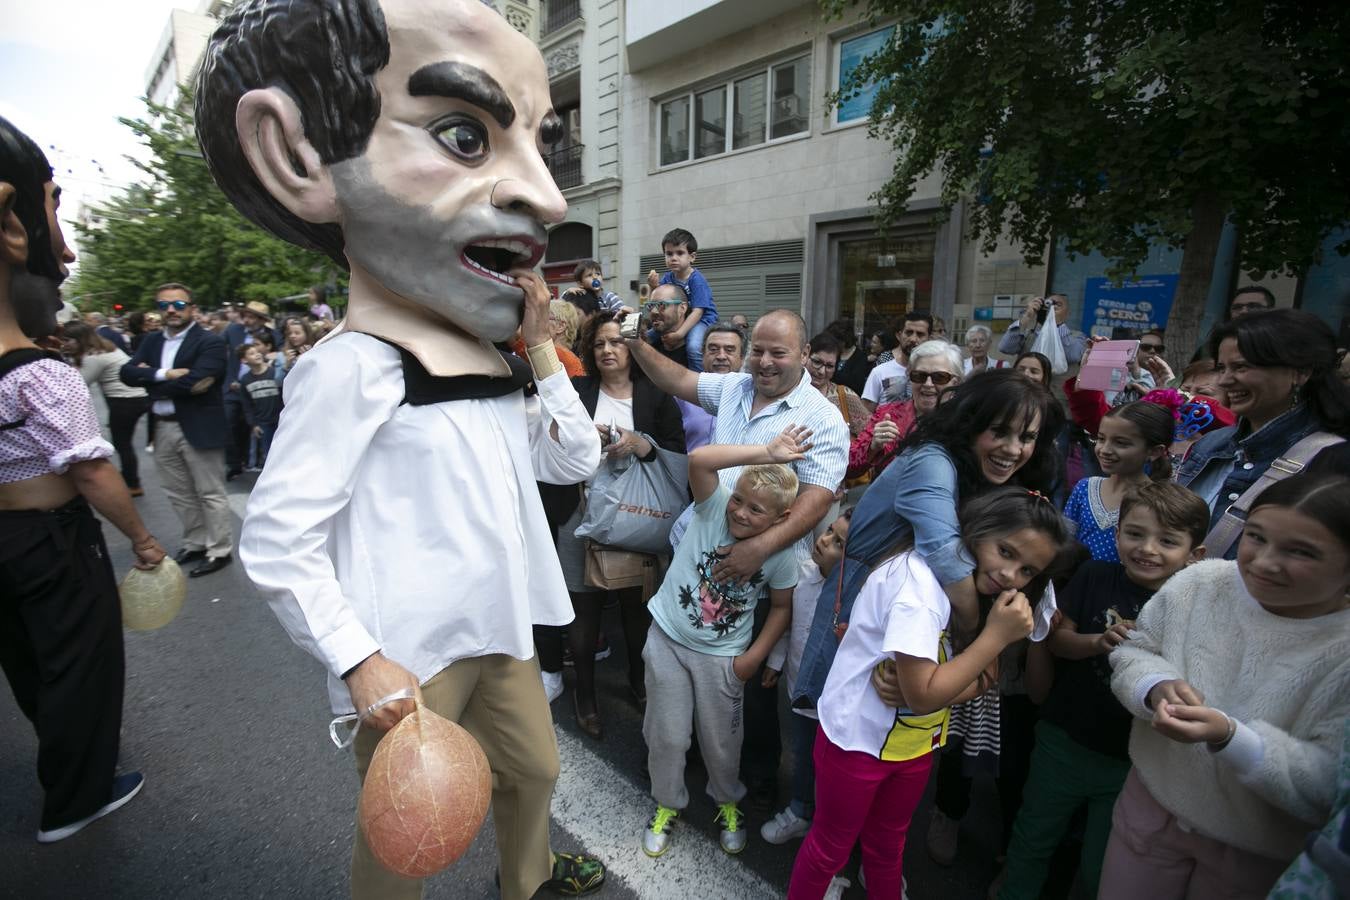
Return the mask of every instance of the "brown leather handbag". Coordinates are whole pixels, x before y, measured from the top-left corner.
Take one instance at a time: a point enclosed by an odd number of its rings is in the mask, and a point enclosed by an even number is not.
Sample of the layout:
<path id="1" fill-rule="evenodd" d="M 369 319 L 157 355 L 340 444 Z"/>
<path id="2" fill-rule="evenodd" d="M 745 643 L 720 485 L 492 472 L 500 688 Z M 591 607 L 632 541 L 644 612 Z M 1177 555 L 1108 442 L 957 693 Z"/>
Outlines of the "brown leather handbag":
<path id="1" fill-rule="evenodd" d="M 585 544 L 584 579 L 586 584 L 604 590 L 619 590 L 637 587 L 642 588 L 642 599 L 644 603 L 656 592 L 659 572 L 659 561 L 657 555 L 619 549 L 587 540 Z"/>

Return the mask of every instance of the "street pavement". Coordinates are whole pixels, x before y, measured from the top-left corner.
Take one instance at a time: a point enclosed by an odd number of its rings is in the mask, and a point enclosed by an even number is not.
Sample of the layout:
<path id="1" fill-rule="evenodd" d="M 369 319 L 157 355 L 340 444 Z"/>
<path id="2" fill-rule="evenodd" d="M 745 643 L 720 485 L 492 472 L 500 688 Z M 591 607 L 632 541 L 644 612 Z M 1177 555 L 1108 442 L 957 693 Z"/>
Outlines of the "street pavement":
<path id="1" fill-rule="evenodd" d="M 349 753 L 335 749 L 326 734 L 330 716 L 321 666 L 291 643 L 237 562 L 212 575 L 191 580 L 185 609 L 172 623 L 153 633 L 126 632 L 126 684 L 121 751 L 122 771 L 143 771 L 147 786 L 129 805 L 62 843 L 40 846 L 34 841 L 42 798 L 35 771 L 36 738 L 8 691 L 0 691 L 0 898 L 346 897 L 358 782 Z M 610 875 L 601 897 L 754 900 L 784 896 L 798 842 L 772 847 L 758 836 L 763 816 L 749 816 L 750 842 L 743 854 L 730 858 L 718 848 L 713 808 L 699 770 L 688 773 L 692 803 L 680 819 L 667 856 L 652 861 L 639 850 L 639 835 L 653 809 L 642 772 L 641 717 L 628 695 L 622 631 L 615 617 L 605 625 L 615 652 L 597 665 L 605 739 L 596 742 L 575 728 L 570 689 L 553 706 L 563 770 L 552 801 L 554 848 L 595 854 L 608 863 Z M 978 783 L 956 863 L 947 869 L 933 864 L 924 849 L 928 802 L 916 814 L 905 856 L 909 898 L 982 898 L 994 871 L 997 805 L 990 785 Z M 427 882 L 428 898 L 492 898 L 496 857 L 490 820 L 461 862 Z M 148 454 L 142 456 L 145 496 L 137 502 L 147 524 L 171 553 L 177 549 L 179 529 Z M 110 552 L 119 575 L 131 567 L 130 542 L 105 525 Z M 254 476 L 229 483 L 237 527 Z M 856 853 L 845 874 L 854 884 L 845 897 L 858 898 Z M 787 798 L 790 757 L 785 750 L 780 795 Z"/>

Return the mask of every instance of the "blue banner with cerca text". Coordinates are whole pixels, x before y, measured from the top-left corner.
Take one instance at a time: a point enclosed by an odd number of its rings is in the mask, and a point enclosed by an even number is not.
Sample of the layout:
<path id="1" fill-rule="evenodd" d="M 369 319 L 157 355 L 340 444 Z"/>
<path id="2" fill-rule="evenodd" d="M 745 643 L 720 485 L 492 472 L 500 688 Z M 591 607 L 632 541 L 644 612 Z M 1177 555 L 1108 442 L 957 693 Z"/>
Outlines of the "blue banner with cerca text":
<path id="1" fill-rule="evenodd" d="M 1110 337 L 1117 328 L 1137 332 L 1166 328 L 1179 276 L 1174 274 L 1136 276 L 1117 283 L 1106 277 L 1087 278 L 1085 282 L 1083 330 L 1090 335 Z"/>

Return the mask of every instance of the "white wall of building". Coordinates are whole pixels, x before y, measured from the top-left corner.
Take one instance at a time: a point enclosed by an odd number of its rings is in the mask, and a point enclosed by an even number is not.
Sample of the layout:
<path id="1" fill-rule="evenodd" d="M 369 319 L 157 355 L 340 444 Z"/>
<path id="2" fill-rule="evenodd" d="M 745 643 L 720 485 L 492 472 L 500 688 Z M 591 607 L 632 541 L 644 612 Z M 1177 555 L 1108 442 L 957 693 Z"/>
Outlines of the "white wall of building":
<path id="1" fill-rule="evenodd" d="M 703 248 L 812 238 L 809 217 L 871 207 L 871 196 L 891 174 L 896 156 L 887 143 L 869 138 L 864 124 L 832 125 L 826 94 L 834 87 L 836 41 L 860 30 L 849 22 L 823 21 L 817 3 L 809 2 L 679 56 L 677 62 L 631 71 L 626 79 L 622 115 L 624 154 L 621 257 L 627 267 L 642 256 L 661 252 L 660 237 L 676 225 L 691 230 Z M 666 167 L 658 166 L 658 102 L 677 92 L 718 82 L 728 75 L 801 52 L 810 53 L 811 69 L 809 130 L 805 135 Z M 915 200 L 937 197 L 938 181 L 929 178 L 921 184 Z M 649 29 L 655 16 L 645 3 L 628 3 L 629 15 L 639 8 Z M 691 13 L 681 25 L 697 33 L 701 21 Z M 716 4 L 685 4 L 690 10 Z M 627 34 L 636 32 L 630 18 Z"/>

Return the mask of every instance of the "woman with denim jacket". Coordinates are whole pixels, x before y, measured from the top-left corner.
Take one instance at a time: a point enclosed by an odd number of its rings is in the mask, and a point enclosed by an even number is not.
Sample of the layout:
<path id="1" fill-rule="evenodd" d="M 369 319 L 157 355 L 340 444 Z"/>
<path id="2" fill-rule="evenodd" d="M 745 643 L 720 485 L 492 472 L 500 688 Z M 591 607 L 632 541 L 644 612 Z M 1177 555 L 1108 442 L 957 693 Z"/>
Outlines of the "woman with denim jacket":
<path id="1" fill-rule="evenodd" d="M 1228 393 L 1229 407 L 1239 418 L 1235 425 L 1212 432 L 1195 443 L 1177 471 L 1176 481 L 1201 496 L 1211 508 L 1211 527 L 1273 463 L 1306 436 L 1320 431 L 1350 438 L 1350 388 L 1337 378 L 1338 353 L 1332 329 L 1316 316 L 1297 310 L 1281 309 L 1247 315 L 1219 324 L 1210 335 L 1208 348 L 1215 361 L 1221 387 Z M 1227 558 L 1235 558 L 1237 542 L 1228 551 Z"/>
<path id="2" fill-rule="evenodd" d="M 954 607 L 969 616 L 959 625 L 970 630 L 975 624 L 974 562 L 963 552 L 957 517 L 958 503 L 988 489 L 1010 483 L 1048 494 L 1059 473 L 1060 465 L 1052 440 L 1040 438 L 1057 434 L 1065 421 L 1060 406 L 1047 389 L 1015 371 L 1006 369 L 981 373 L 960 384 L 930 415 L 922 417 L 901 444 L 897 458 L 872 482 L 854 510 L 843 561 L 824 582 L 807 640 L 792 701 L 796 707 L 813 707 L 819 697 L 855 598 L 872 567 L 902 541 L 911 541 L 946 591 Z"/>

